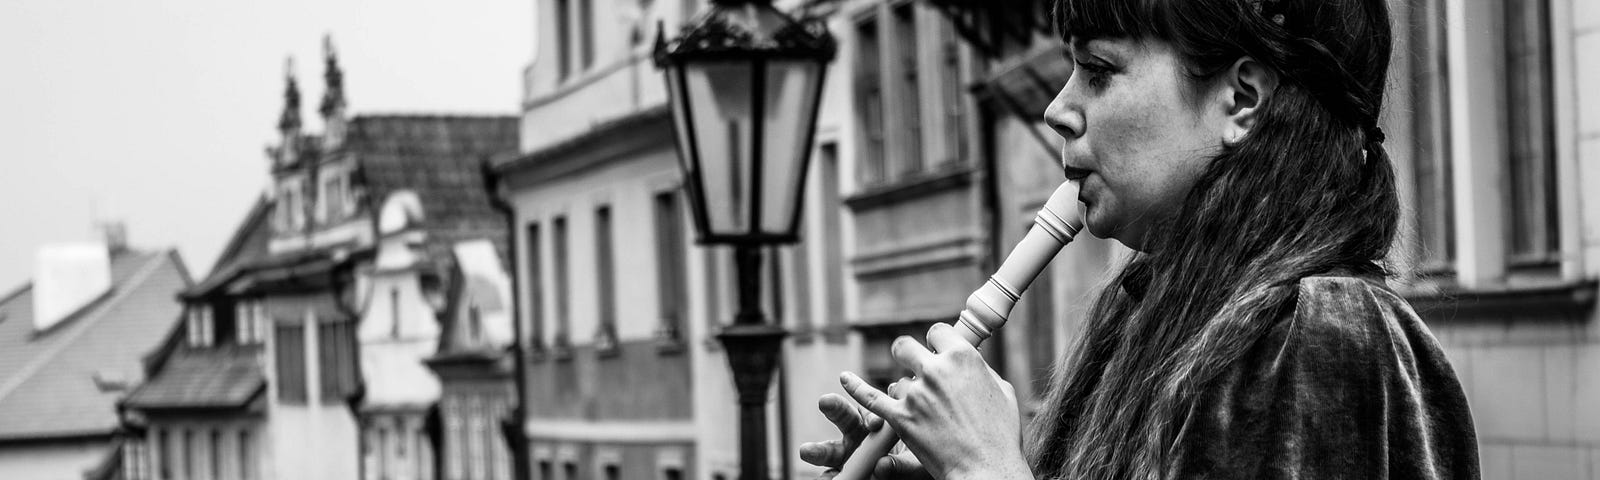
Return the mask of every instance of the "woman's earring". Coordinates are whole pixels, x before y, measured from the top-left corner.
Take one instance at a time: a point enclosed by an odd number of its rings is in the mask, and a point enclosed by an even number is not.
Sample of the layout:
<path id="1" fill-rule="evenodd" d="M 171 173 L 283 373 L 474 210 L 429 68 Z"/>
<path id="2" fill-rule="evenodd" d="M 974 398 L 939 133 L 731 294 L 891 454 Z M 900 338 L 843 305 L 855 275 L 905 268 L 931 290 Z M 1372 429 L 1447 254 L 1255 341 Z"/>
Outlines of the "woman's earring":
<path id="1" fill-rule="evenodd" d="M 1225 134 L 1224 143 L 1227 146 L 1235 146 L 1241 141 L 1245 134 L 1240 130 L 1230 130 Z"/>

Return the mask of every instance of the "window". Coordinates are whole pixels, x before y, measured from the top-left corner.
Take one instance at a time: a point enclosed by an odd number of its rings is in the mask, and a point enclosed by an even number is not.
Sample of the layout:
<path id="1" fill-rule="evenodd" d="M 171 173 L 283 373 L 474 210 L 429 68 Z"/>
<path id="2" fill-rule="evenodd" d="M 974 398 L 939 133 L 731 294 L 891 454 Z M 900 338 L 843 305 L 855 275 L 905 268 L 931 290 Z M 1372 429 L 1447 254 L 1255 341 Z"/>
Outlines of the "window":
<path id="1" fill-rule="evenodd" d="M 614 351 L 618 348 L 617 342 L 616 309 L 614 242 L 611 218 L 611 210 L 609 206 L 601 206 L 596 209 L 594 230 L 596 250 L 596 269 L 599 323 L 595 339 L 595 348 L 601 352 Z"/>
<path id="2" fill-rule="evenodd" d="M 238 337 L 238 319 L 236 315 L 237 309 L 225 301 L 210 305 L 207 309 L 210 318 L 206 341 L 208 345 L 225 344 L 232 342 Z"/>
<path id="3" fill-rule="evenodd" d="M 883 88 L 880 60 L 881 54 L 877 20 L 874 16 L 861 19 L 856 26 L 856 55 L 854 88 L 861 149 L 858 174 L 863 185 L 871 185 L 885 180 L 885 128 Z"/>
<path id="4" fill-rule="evenodd" d="M 941 23 L 937 28 L 939 52 L 938 79 L 943 118 L 939 119 L 942 125 L 941 134 L 935 138 L 940 144 L 941 150 L 935 158 L 945 163 L 958 163 L 969 153 L 971 136 L 966 129 L 968 113 L 963 57 L 964 46 L 954 33 L 953 29 L 950 25 Z"/>
<path id="5" fill-rule="evenodd" d="M 574 462 L 568 461 L 563 464 L 564 480 L 578 480 L 578 465 Z"/>
<path id="6" fill-rule="evenodd" d="M 896 167 L 892 173 L 903 176 L 923 170 L 921 98 L 918 73 L 917 28 L 915 2 L 906 2 L 892 7 L 893 42 L 889 45 L 892 51 L 888 69 L 897 77 L 890 87 L 895 89 L 894 103 L 899 105 L 898 118 L 889 124 L 899 127 L 898 138 L 894 140 L 895 152 L 890 156 Z"/>
<path id="7" fill-rule="evenodd" d="M 188 342 L 191 347 L 201 348 L 211 346 L 213 342 L 211 310 L 210 306 L 202 303 L 192 304 L 188 312 L 186 331 Z"/>
<path id="8" fill-rule="evenodd" d="M 595 59 L 595 31 L 598 26 L 594 18 L 594 0 L 575 0 L 578 4 L 578 18 L 576 24 L 578 28 L 579 68 L 586 71 L 594 65 Z"/>
<path id="9" fill-rule="evenodd" d="M 523 310 L 527 312 L 529 329 L 529 339 L 527 343 L 531 352 L 536 353 L 542 352 L 545 345 L 543 317 L 543 308 L 544 304 L 543 293 L 542 247 L 539 223 L 530 223 L 526 228 L 526 252 L 527 272 L 524 277 L 527 290 L 528 304 Z"/>
<path id="10" fill-rule="evenodd" d="M 603 471 L 604 472 L 603 477 L 606 480 L 620 480 L 620 468 L 614 464 L 609 464 L 604 466 Z"/>
<path id="11" fill-rule="evenodd" d="M 402 460 L 406 458 L 408 454 L 408 449 L 409 445 L 416 436 L 406 426 L 406 422 L 402 419 L 395 432 L 396 439 L 395 448 L 395 453 L 397 458 Z"/>
<path id="12" fill-rule="evenodd" d="M 354 394 L 359 387 L 357 379 L 357 361 L 355 351 L 355 339 L 353 322 L 339 321 L 318 324 L 318 360 L 320 372 L 321 401 L 342 401 Z"/>
<path id="13" fill-rule="evenodd" d="M 1504 0 L 1506 29 L 1507 69 L 1506 73 L 1510 190 L 1510 206 L 1508 210 L 1509 258 L 1512 266 L 1540 266 L 1556 263 L 1559 246 L 1559 222 L 1557 216 L 1554 110 L 1551 59 L 1551 34 L 1549 22 L 1549 0 Z"/>
<path id="14" fill-rule="evenodd" d="M 240 473 L 239 478 L 243 480 L 253 480 L 255 477 L 255 463 L 253 452 L 253 440 L 249 431 L 239 431 L 238 446 L 239 465 Z"/>
<path id="15" fill-rule="evenodd" d="M 401 327 L 402 321 L 401 317 L 400 294 L 397 286 L 390 289 L 391 328 L 390 337 L 396 339 L 401 338 Z"/>
<path id="16" fill-rule="evenodd" d="M 572 56 L 570 50 L 573 43 L 572 38 L 571 5 L 572 0 L 555 0 L 555 11 L 553 17 L 555 19 L 557 40 L 554 48 L 558 82 L 566 80 L 571 72 L 570 60 Z"/>
<path id="17" fill-rule="evenodd" d="M 845 262 L 841 245 L 842 219 L 840 211 L 842 204 L 838 165 L 838 146 L 834 143 L 826 143 L 819 150 L 819 160 L 816 165 L 819 181 L 822 230 L 812 237 L 818 243 L 822 253 L 821 265 L 824 269 L 823 295 L 826 308 L 823 320 L 829 327 L 844 322 L 844 282 L 839 280 L 846 278 L 844 271 Z"/>
<path id="18" fill-rule="evenodd" d="M 326 172 L 321 183 L 321 187 L 317 201 L 316 215 L 318 222 L 332 222 L 341 220 L 345 211 L 345 189 L 344 176 L 337 172 Z"/>
<path id="19" fill-rule="evenodd" d="M 307 394 L 304 335 L 303 325 L 293 324 L 276 326 L 275 339 L 275 356 L 276 380 L 280 402 L 292 405 L 303 405 L 307 400 Z"/>
<path id="20" fill-rule="evenodd" d="M 553 464 L 548 460 L 540 460 L 538 463 L 538 469 L 539 475 L 537 480 L 554 480 L 553 475 Z"/>
<path id="21" fill-rule="evenodd" d="M 390 474 L 389 467 L 391 462 L 389 461 L 388 454 L 391 442 L 390 431 L 385 427 L 381 426 L 377 428 L 377 434 L 372 456 L 377 464 L 379 478 L 388 478 Z"/>
<path id="22" fill-rule="evenodd" d="M 1410 33 L 1413 56 L 1413 156 L 1418 266 L 1420 273 L 1451 273 L 1464 285 L 1502 281 L 1508 273 L 1549 273 L 1558 261 L 1560 245 L 1556 143 L 1549 0 L 1507 0 L 1459 5 L 1445 0 L 1427 0 L 1416 4 Z M 1482 100 L 1503 95 L 1504 102 Z"/>
<path id="23" fill-rule="evenodd" d="M 554 291 L 556 311 L 556 322 L 554 348 L 559 355 L 571 348 L 570 334 L 569 301 L 570 288 L 568 270 L 567 231 L 566 218 L 557 216 L 552 222 L 554 236 L 553 240 L 554 280 L 552 287 Z"/>
<path id="24" fill-rule="evenodd" d="M 670 467 L 662 470 L 662 480 L 683 480 L 683 474 L 681 469 L 674 467 Z"/>
<path id="25" fill-rule="evenodd" d="M 445 472 L 445 478 L 461 478 L 464 474 L 463 464 L 466 460 L 466 449 L 464 443 L 466 439 L 463 434 L 462 419 L 462 411 L 459 398 L 452 398 L 443 402 L 445 406 L 444 422 L 446 431 L 446 438 L 444 442 L 446 459 L 445 464 L 447 468 Z"/>
<path id="26" fill-rule="evenodd" d="M 193 430 L 184 430 L 183 435 L 183 446 L 182 451 L 185 458 L 183 463 L 184 479 L 194 479 L 196 471 L 200 469 L 196 465 L 201 457 L 198 450 L 199 446 Z"/>
<path id="27" fill-rule="evenodd" d="M 221 430 L 213 430 L 210 434 L 210 455 L 211 479 L 219 479 L 223 478 L 223 443 Z"/>
<path id="28" fill-rule="evenodd" d="M 1449 123 L 1450 119 L 1446 55 L 1446 38 L 1444 0 L 1426 0 L 1418 3 L 1412 34 L 1414 72 L 1412 86 L 1417 102 L 1414 108 L 1413 127 L 1416 133 L 1413 148 L 1419 245 L 1418 266 L 1426 272 L 1448 269 L 1454 258 L 1453 188 L 1450 167 Z"/>
<path id="29" fill-rule="evenodd" d="M 172 453 L 168 431 L 164 429 L 156 429 L 154 437 L 154 443 L 159 464 L 158 469 L 157 478 L 163 480 L 171 479 L 173 471 L 172 468 L 174 459 Z"/>
<path id="30" fill-rule="evenodd" d="M 241 299 L 234 303 L 234 319 L 238 326 L 234 332 L 236 341 L 243 347 L 261 341 L 261 301 L 246 301 L 246 299 Z"/>
<path id="31" fill-rule="evenodd" d="M 684 238 L 683 219 L 676 191 L 668 191 L 655 194 L 655 217 L 657 273 L 660 324 L 657 335 L 660 339 L 671 342 L 679 342 L 684 338 L 683 322 L 687 315 L 687 302 L 685 258 L 688 254 Z"/>
<path id="32" fill-rule="evenodd" d="M 962 160 L 971 146 L 966 131 L 968 99 L 963 86 L 965 79 L 965 47 L 946 20 L 917 2 L 884 2 L 874 11 L 856 20 L 855 30 L 854 81 L 856 136 L 859 143 L 857 177 L 862 188 L 894 183 Z"/>

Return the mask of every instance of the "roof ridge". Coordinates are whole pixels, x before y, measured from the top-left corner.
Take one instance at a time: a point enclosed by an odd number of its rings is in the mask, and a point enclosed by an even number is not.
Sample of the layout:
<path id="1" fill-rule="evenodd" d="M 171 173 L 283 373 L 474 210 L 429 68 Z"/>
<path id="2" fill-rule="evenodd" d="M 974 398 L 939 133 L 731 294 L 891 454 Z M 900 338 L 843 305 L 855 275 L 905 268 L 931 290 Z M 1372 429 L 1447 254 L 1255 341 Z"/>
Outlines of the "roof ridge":
<path id="1" fill-rule="evenodd" d="M 4 399 L 39 370 L 72 344 L 95 324 L 100 315 L 125 299 L 136 288 L 116 288 L 114 294 L 95 308 L 93 312 L 81 312 L 83 316 L 93 318 L 81 319 L 73 324 L 71 331 L 59 332 L 64 338 L 18 369 L 10 379 L 0 384 L 0 399 Z M 141 285 L 164 263 L 163 259 L 170 258 L 165 255 L 150 255 L 147 263 L 118 286 Z"/>
<path id="2" fill-rule="evenodd" d="M 0 304 L 4 304 L 13 300 L 18 296 L 32 288 L 33 282 L 29 280 L 0 296 Z"/>

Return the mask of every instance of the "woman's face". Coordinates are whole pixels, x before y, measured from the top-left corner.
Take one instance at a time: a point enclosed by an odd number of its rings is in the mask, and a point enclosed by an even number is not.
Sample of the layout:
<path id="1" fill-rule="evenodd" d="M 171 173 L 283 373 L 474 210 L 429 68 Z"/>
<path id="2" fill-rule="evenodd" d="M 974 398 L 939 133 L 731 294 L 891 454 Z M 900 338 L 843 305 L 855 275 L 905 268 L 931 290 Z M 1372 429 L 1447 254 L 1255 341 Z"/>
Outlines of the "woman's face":
<path id="1" fill-rule="evenodd" d="M 1145 237 L 1179 208 L 1185 196 L 1211 159 L 1220 151 L 1227 112 L 1216 89 L 1194 86 L 1178 54 L 1166 42 L 1117 39 L 1072 39 L 1068 48 L 1076 65 L 1070 79 L 1045 111 L 1046 122 L 1065 139 L 1060 158 L 1067 178 L 1081 180 L 1080 200 L 1084 205 L 1087 228 L 1098 237 L 1113 238 L 1134 249 L 1143 250 L 1150 244 Z"/>

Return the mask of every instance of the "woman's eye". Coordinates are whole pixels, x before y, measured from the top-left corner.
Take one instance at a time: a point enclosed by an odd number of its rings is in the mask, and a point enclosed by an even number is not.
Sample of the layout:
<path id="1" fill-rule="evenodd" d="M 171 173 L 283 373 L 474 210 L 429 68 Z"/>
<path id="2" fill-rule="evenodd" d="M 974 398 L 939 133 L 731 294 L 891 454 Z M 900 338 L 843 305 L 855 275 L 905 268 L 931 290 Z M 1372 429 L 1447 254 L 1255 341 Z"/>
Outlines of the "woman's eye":
<path id="1" fill-rule="evenodd" d="M 1075 62 L 1076 66 L 1075 71 L 1085 74 L 1092 87 L 1099 88 L 1105 87 L 1111 74 L 1113 73 L 1111 68 L 1097 64 L 1082 62 Z"/>

